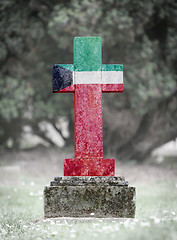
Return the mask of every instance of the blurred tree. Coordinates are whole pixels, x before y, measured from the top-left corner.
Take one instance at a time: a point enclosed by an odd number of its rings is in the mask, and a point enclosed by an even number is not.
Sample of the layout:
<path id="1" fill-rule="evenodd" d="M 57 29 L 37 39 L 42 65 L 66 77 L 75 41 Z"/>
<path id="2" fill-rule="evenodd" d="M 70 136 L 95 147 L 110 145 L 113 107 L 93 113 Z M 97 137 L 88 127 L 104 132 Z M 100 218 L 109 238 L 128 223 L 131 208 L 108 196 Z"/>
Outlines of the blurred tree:
<path id="1" fill-rule="evenodd" d="M 10 1 L 1 1 L 0 6 L 0 62 L 1 66 L 0 81 L 0 139 L 2 146 L 6 146 L 9 138 L 13 139 L 13 146 L 17 149 L 24 125 L 30 125 L 35 133 L 52 143 L 45 133 L 39 128 L 39 123 L 44 120 L 51 122 L 62 136 L 62 132 L 57 123 L 58 117 L 66 117 L 69 121 L 70 138 L 65 143 L 70 144 L 73 138 L 73 96 L 69 94 L 52 94 L 51 71 L 53 63 L 72 63 L 73 36 L 101 36 L 103 43 L 103 63 L 124 63 L 124 94 L 104 94 L 103 101 L 104 137 L 104 153 L 117 154 L 119 159 L 132 159 L 143 160 L 153 149 L 177 136 L 177 72 L 176 68 L 177 58 L 177 37 L 176 33 L 177 17 L 177 4 L 175 0 L 160 0 L 144 1 L 138 0 L 133 2 L 129 0 L 120 1 L 112 0 L 74 0 L 70 1 L 28 0 L 12 0 Z"/>

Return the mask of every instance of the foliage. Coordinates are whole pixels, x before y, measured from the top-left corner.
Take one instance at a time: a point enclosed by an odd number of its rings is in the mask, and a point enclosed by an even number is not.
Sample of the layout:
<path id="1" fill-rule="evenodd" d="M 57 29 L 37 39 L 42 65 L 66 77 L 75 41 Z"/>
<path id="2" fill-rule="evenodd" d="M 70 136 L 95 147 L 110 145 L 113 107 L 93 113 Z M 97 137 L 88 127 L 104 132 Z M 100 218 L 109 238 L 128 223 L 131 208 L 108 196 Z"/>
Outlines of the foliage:
<path id="1" fill-rule="evenodd" d="M 125 94 L 118 94 L 104 95 L 104 109 L 105 151 L 121 152 L 120 157 L 124 157 L 141 159 L 155 147 L 177 136 L 177 131 L 175 123 L 176 109 L 176 91 L 177 73 L 176 69 L 177 49 L 176 23 L 177 19 L 177 1 L 155 0 L 143 2 L 139 0 L 133 2 L 129 0 L 120 1 L 110 0 L 95 0 L 51 1 L 37 0 L 18 1 L 13 0 L 9 1 L 1 1 L 0 6 L 0 62 L 1 66 L 0 81 L 0 141 L 4 147 L 10 136 L 14 142 L 14 147 L 18 146 L 20 136 L 23 130 L 23 126 L 27 124 L 31 126 L 36 133 L 41 134 L 37 124 L 43 120 L 50 121 L 55 127 L 59 115 L 69 118 L 71 138 L 73 138 L 73 96 L 61 94 L 53 95 L 51 87 L 51 74 L 52 65 L 56 63 L 72 63 L 73 36 L 101 36 L 103 44 L 103 63 L 124 63 Z M 168 129 L 164 134 L 160 133 L 154 137 L 151 130 L 156 125 L 152 125 L 158 117 L 154 113 L 159 111 L 159 118 L 164 118 L 165 122 L 159 123 L 158 127 Z M 132 145 L 132 141 L 138 144 L 143 140 L 139 138 L 141 132 L 144 137 L 146 147 L 141 150 Z M 129 150 L 130 154 L 125 156 L 125 150 L 129 145 L 133 146 Z M 150 139 L 156 139 L 150 147 L 149 143 Z M 126 118 L 125 124 L 121 121 Z M 147 119 L 152 119 L 146 124 Z M 170 126 L 170 130 L 166 124 Z"/>

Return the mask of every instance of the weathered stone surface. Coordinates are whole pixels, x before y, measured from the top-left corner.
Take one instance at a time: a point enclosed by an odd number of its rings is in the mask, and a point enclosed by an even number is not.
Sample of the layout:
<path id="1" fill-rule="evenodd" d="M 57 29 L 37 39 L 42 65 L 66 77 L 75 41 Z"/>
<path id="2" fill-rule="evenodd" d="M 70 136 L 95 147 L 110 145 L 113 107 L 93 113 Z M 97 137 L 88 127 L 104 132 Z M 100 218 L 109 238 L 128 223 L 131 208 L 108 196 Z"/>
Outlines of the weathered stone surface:
<path id="1" fill-rule="evenodd" d="M 115 174 L 115 159 L 105 159 L 101 157 L 102 158 L 85 158 L 65 159 L 64 162 L 64 176 L 114 176 Z M 93 143 L 92 139 L 92 137 L 90 141 Z M 76 129 L 75 127 L 75 131 L 77 131 Z M 98 153 L 99 152 L 95 153 L 98 154 Z"/>
<path id="2" fill-rule="evenodd" d="M 45 217 L 101 217 L 105 218 L 112 217 L 121 218 L 119 217 L 128 218 L 133 218 L 135 215 L 135 187 L 129 187 L 127 182 L 121 177 L 82 177 L 70 177 L 70 179 L 67 177 L 59 177 L 54 179 L 56 181 L 51 182 L 51 186 L 46 186 L 44 190 L 44 211 Z M 54 182 L 59 185 L 53 186 Z M 74 184 L 79 183 L 76 185 Z"/>
<path id="3" fill-rule="evenodd" d="M 114 176 L 106 177 L 98 176 L 94 177 L 86 176 L 81 177 L 79 176 L 75 177 L 66 176 L 62 177 L 55 177 L 53 182 L 52 180 L 51 184 L 50 182 L 50 186 L 77 186 L 75 185 L 79 186 L 96 185 L 112 186 L 128 186 L 128 182 L 127 181 L 126 182 L 124 177 L 118 177 Z"/>
<path id="4" fill-rule="evenodd" d="M 66 64 L 62 66 L 57 64 L 53 66 L 53 91 L 54 93 L 63 89 L 73 84 L 73 65 Z"/>
<path id="5" fill-rule="evenodd" d="M 64 176 L 115 176 L 115 159 L 103 159 L 103 133 L 102 129 L 103 125 L 102 116 L 102 92 L 123 92 L 123 65 L 119 64 L 102 64 L 102 58 L 101 37 L 74 37 L 74 64 L 56 64 L 53 68 L 53 90 L 55 93 L 60 92 L 70 92 L 74 93 L 74 102 L 75 122 L 74 126 L 75 130 L 75 159 L 64 159 Z"/>

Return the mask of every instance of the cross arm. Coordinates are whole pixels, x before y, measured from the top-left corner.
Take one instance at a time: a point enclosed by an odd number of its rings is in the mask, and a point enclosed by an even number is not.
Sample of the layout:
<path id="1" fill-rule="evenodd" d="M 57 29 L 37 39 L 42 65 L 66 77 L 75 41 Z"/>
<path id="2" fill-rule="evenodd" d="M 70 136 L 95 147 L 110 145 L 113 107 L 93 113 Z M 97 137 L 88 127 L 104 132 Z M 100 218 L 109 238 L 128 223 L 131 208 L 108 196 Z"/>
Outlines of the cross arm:
<path id="1" fill-rule="evenodd" d="M 53 67 L 53 92 L 56 93 L 60 92 L 62 93 L 69 92 L 73 92 L 75 91 L 74 80 L 73 82 L 74 76 L 74 66 L 71 64 L 55 64 Z"/>
<path id="2" fill-rule="evenodd" d="M 123 65 L 121 64 L 102 64 L 102 77 L 101 75 L 102 81 L 101 79 L 102 85 L 102 92 L 122 92 L 123 90 Z"/>

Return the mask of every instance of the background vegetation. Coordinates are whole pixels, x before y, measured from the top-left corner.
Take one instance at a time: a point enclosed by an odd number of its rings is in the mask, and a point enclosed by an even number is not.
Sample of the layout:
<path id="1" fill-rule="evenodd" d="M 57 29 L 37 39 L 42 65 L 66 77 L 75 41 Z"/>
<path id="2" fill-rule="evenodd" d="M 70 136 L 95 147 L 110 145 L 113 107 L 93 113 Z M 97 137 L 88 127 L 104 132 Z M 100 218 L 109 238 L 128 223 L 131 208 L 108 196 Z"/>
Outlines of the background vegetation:
<path id="1" fill-rule="evenodd" d="M 125 90 L 123 94 L 104 94 L 103 101 L 104 137 L 104 149 L 106 153 L 118 154 L 120 159 L 136 159 L 140 161 L 149 155 L 152 149 L 177 137 L 177 67 L 177 37 L 176 33 L 177 17 L 177 4 L 175 0 L 164 0 L 138 1 L 125 0 L 121 1 L 111 0 L 75 0 L 71 1 L 43 0 L 1 0 L 0 5 L 0 102 L 0 138 L 1 148 L 8 148 L 10 139 L 12 148 L 19 148 L 21 136 L 26 125 L 30 126 L 33 132 L 52 144 L 54 144 L 47 136 L 45 130 L 41 129 L 39 123 L 43 121 L 50 122 L 61 135 L 66 142 L 66 146 L 73 145 L 73 94 L 52 94 L 52 65 L 56 63 L 72 63 L 73 43 L 74 36 L 101 36 L 103 45 L 103 63 L 124 63 L 124 82 Z M 69 123 L 70 138 L 66 139 L 62 133 L 61 127 L 57 120 L 64 117 Z"/>

